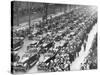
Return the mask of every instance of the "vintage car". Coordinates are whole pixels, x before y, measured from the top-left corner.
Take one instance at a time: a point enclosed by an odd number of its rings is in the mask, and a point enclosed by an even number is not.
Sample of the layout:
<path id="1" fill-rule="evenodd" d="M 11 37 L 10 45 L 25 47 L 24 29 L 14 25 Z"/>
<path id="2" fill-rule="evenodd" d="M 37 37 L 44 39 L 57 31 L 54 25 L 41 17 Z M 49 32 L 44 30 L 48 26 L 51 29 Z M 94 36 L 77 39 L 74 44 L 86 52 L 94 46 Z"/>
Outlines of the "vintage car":
<path id="1" fill-rule="evenodd" d="M 53 55 L 51 56 L 52 55 L 48 56 L 46 54 L 44 61 L 43 62 L 39 62 L 39 63 L 37 67 L 39 71 L 43 71 L 41 70 L 45 71 L 48 70 L 50 62 L 50 61 L 55 59 L 56 58 L 56 54 Z"/>
<path id="2" fill-rule="evenodd" d="M 31 48 L 36 48 L 37 44 L 38 46 L 38 41 L 32 41 L 31 44 L 30 43 L 27 47 L 27 51 L 28 50 Z"/>
<path id="3" fill-rule="evenodd" d="M 11 53 L 11 62 L 15 62 L 19 60 L 20 58 L 21 57 L 17 55 L 19 54 L 12 52 Z"/>
<path id="4" fill-rule="evenodd" d="M 38 71 L 44 71 L 48 69 L 46 63 L 42 62 L 39 62 L 38 66 L 37 67 Z"/>
<path id="5" fill-rule="evenodd" d="M 34 40 L 39 41 L 41 39 L 40 35 L 36 36 L 38 35 L 28 35 L 28 39 L 30 40 Z"/>
<path id="6" fill-rule="evenodd" d="M 44 62 L 50 58 L 50 56 L 45 55 L 44 57 L 46 58 L 41 62 L 38 63 L 37 68 L 39 71 L 43 71 L 47 69 L 47 65 L 49 65 Z"/>
<path id="7" fill-rule="evenodd" d="M 19 49 L 23 46 L 24 42 L 23 43 L 24 38 L 14 38 L 12 43 L 11 50 L 14 51 L 18 50 Z"/>
<path id="8" fill-rule="evenodd" d="M 35 36 L 36 35 L 30 34 L 29 33 L 28 38 L 29 40 L 33 40 L 33 39 Z"/>
<path id="9" fill-rule="evenodd" d="M 14 67 L 14 70 L 18 72 L 18 71 L 25 72 L 26 72 L 36 64 L 39 59 L 40 55 L 35 53 L 33 54 L 29 55 L 31 54 L 27 55 L 23 55 L 25 56 L 23 57 L 22 58 Z"/>
<path id="10" fill-rule="evenodd" d="M 20 57 L 21 56 L 17 56 L 19 55 L 12 52 L 11 53 L 11 73 L 14 73 L 14 65 L 19 61 Z"/>
<path id="11" fill-rule="evenodd" d="M 41 49 L 39 51 L 40 54 L 43 54 L 47 52 L 50 48 L 54 46 L 54 43 L 52 42 L 48 43 L 44 43 L 41 45 Z"/>

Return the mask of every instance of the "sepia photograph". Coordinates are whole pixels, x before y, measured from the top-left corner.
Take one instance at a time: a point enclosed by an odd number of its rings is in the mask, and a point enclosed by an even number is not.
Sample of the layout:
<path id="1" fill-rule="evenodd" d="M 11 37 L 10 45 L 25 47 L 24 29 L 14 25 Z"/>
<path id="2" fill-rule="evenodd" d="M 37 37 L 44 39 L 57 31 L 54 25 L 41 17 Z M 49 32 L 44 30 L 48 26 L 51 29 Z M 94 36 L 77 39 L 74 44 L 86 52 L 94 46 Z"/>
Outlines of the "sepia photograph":
<path id="1" fill-rule="evenodd" d="M 98 43 L 97 45 L 98 37 L 98 7 L 93 5 L 64 4 L 54 3 L 39 2 L 21 1 L 11 1 L 11 73 L 14 74 L 26 74 L 39 73 L 58 72 L 76 71 L 87 70 L 93 70 L 98 69 Z"/>

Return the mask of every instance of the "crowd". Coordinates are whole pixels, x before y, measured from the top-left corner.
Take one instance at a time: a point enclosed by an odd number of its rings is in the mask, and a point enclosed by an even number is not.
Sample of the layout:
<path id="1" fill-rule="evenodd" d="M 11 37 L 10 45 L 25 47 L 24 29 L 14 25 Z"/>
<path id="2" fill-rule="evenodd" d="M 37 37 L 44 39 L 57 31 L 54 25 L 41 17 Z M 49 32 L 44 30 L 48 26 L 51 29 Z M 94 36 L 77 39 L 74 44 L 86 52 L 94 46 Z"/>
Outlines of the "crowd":
<path id="1" fill-rule="evenodd" d="M 75 59 L 79 54 L 79 53 L 81 49 L 81 45 L 84 44 L 84 49 L 85 47 L 85 42 L 84 42 L 87 38 L 87 36 L 89 32 L 95 24 L 97 21 L 96 13 L 91 15 L 87 15 L 91 12 L 87 11 L 89 10 L 85 8 L 81 10 L 80 9 L 75 11 L 73 11 L 67 14 L 62 15 L 53 19 L 54 20 L 50 23 L 49 23 L 48 27 L 49 27 L 50 25 L 50 29 L 48 28 L 47 28 L 46 32 L 43 28 L 44 33 L 42 34 L 46 34 L 47 33 L 47 36 L 45 36 L 41 45 L 45 43 L 45 41 L 47 45 L 41 48 L 40 51 L 46 51 L 42 54 L 49 52 L 50 53 L 52 51 L 54 55 L 53 57 L 49 57 L 53 59 L 47 59 L 48 62 L 44 61 L 46 62 L 40 62 L 39 65 L 38 69 L 40 70 L 42 69 L 44 71 L 53 71 L 51 72 L 59 71 L 63 71 L 70 70 L 70 65 Z M 52 24 L 53 22 L 53 26 L 51 26 Z M 49 35 L 48 33 L 49 31 L 50 33 Z"/>
<path id="2" fill-rule="evenodd" d="M 89 51 L 89 54 L 85 59 L 83 63 L 81 63 L 81 68 L 82 70 L 93 69 L 97 69 L 97 34 L 96 34 L 91 47 Z"/>
<path id="3" fill-rule="evenodd" d="M 75 59 L 75 58 L 79 56 L 79 53 L 81 49 L 81 46 L 84 45 L 84 51 L 85 49 L 86 43 L 88 36 L 87 36 L 90 31 L 92 28 L 97 22 L 97 14 L 94 10 L 88 11 L 91 9 L 88 7 L 81 7 L 83 8 L 76 9 L 68 13 L 65 12 L 65 13 L 59 16 L 52 18 L 52 16 L 49 17 L 51 18 L 47 20 L 47 22 L 40 22 L 34 25 L 32 25 L 31 30 L 35 29 L 34 28 L 34 26 L 35 26 L 37 30 L 34 34 L 34 31 L 31 31 L 31 33 L 32 34 L 28 35 L 29 40 L 36 40 L 36 43 L 33 44 L 33 47 L 35 44 L 35 50 L 37 50 L 39 55 L 44 55 L 45 59 L 46 58 L 45 54 L 47 53 L 52 54 L 49 58 L 42 62 L 39 62 L 37 68 L 40 71 L 51 72 L 62 71 L 66 71 L 70 70 L 70 66 L 71 64 Z M 29 51 L 30 45 L 27 48 Z M 91 13 L 92 12 L 94 13 Z"/>

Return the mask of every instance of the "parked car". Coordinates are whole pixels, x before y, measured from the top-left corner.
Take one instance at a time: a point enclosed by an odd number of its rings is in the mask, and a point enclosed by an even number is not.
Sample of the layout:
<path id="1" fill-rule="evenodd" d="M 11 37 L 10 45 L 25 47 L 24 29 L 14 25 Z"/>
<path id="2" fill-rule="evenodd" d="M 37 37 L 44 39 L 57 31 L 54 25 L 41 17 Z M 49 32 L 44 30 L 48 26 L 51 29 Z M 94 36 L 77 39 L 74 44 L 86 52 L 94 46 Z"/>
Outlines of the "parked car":
<path id="1" fill-rule="evenodd" d="M 18 63 L 15 67 L 14 66 L 15 71 L 19 71 L 26 72 L 36 64 L 39 59 L 40 55 L 39 54 L 35 54 L 31 56 L 28 56 L 23 59 L 19 62 Z"/>
<path id="2" fill-rule="evenodd" d="M 38 43 L 38 41 L 33 41 L 32 43 L 27 46 L 27 50 L 29 50 L 31 48 L 36 48 L 36 47 Z"/>
<path id="3" fill-rule="evenodd" d="M 15 70 L 14 69 L 15 64 L 19 61 L 20 58 L 21 57 L 16 54 L 12 52 L 11 53 L 11 73 L 14 73 Z"/>
<path id="4" fill-rule="evenodd" d="M 12 51 L 15 51 L 21 48 L 23 45 L 24 44 L 23 39 L 13 39 L 12 45 L 11 48 Z"/>
<path id="5" fill-rule="evenodd" d="M 56 58 L 56 54 L 55 54 L 51 56 L 45 56 L 45 57 L 44 61 L 39 63 L 37 67 L 39 71 L 41 71 L 44 70 L 42 71 L 47 70 L 48 66 L 50 63 L 50 61 L 55 59 Z"/>

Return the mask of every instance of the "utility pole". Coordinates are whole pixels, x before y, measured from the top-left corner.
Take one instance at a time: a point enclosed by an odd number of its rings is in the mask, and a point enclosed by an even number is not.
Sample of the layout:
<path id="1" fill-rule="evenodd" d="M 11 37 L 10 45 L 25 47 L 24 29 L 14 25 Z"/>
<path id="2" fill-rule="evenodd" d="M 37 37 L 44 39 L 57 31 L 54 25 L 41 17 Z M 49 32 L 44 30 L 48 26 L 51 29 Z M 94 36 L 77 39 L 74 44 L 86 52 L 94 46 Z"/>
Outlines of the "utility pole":
<path id="1" fill-rule="evenodd" d="M 28 11 L 29 17 L 29 35 L 31 31 L 31 16 L 30 18 L 31 14 L 30 12 L 31 10 L 30 4 L 31 3 L 27 2 Z"/>
<path id="2" fill-rule="evenodd" d="M 43 16 L 43 22 L 45 19 L 47 25 L 47 21 L 48 9 L 48 3 L 45 3 L 44 5 Z"/>
<path id="3" fill-rule="evenodd" d="M 16 4 L 17 8 L 16 6 L 17 16 L 17 26 L 19 26 L 19 3 L 17 2 Z"/>

